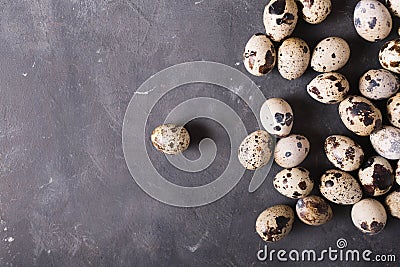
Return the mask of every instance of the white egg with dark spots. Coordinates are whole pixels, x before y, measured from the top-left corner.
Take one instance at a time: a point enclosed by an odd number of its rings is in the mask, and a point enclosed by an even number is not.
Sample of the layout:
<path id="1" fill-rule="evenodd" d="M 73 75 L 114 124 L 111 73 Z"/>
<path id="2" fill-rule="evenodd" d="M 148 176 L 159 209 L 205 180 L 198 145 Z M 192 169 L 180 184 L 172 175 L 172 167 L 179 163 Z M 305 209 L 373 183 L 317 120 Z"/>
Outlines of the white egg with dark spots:
<path id="1" fill-rule="evenodd" d="M 384 69 L 379 69 L 377 70 L 370 70 L 365 73 L 359 80 L 359 89 L 362 95 L 370 99 L 375 100 L 379 100 L 391 97 L 397 92 L 400 86 L 399 78 L 392 73 Z"/>
<path id="2" fill-rule="evenodd" d="M 266 100 L 262 106 L 260 112 L 260 119 L 263 126 L 268 132 L 277 136 L 282 137 L 289 135 L 293 125 L 293 118 L 294 120 L 293 112 L 291 107 L 284 99 L 278 98 L 271 98 Z"/>
<path id="3" fill-rule="evenodd" d="M 310 82 L 307 86 L 307 91 L 310 96 L 316 100 L 322 103 L 327 104 L 334 104 L 338 103 L 343 100 L 349 91 L 350 88 L 349 83 L 345 76 L 339 73 L 329 72 L 331 73 L 324 73 L 319 75 Z"/>
<path id="4" fill-rule="evenodd" d="M 311 24 L 318 24 L 325 20 L 327 17 L 331 12 L 332 7 L 331 0 L 296 0 L 301 3 L 302 7 L 301 11 L 302 11 L 303 16 L 302 16 L 305 21 Z"/>
<path id="5" fill-rule="evenodd" d="M 391 193 L 386 197 L 385 202 L 386 205 L 391 215 L 396 218 L 400 219 L 400 189 L 397 190 Z"/>
<path id="6" fill-rule="evenodd" d="M 187 130 L 183 127 L 178 125 L 172 124 L 164 124 L 159 126 L 154 129 L 151 135 L 151 140 L 154 147 L 158 150 L 166 154 L 178 154 L 184 151 L 188 148 L 190 141 L 190 136 Z"/>
<path id="7" fill-rule="evenodd" d="M 238 154 L 239 162 L 247 169 L 251 170 L 255 170 L 267 164 L 269 160 L 270 160 L 272 156 L 273 144 L 272 139 L 268 132 L 259 130 L 252 133 L 245 138 L 240 145 Z"/>
<path id="8" fill-rule="evenodd" d="M 397 164 L 397 167 L 395 173 L 395 179 L 397 184 L 400 185 L 400 159 Z"/>
<path id="9" fill-rule="evenodd" d="M 400 128 L 400 93 L 397 93 L 397 94 L 389 99 L 387 103 L 387 115 L 390 123 L 394 126 L 398 128 Z"/>
<path id="10" fill-rule="evenodd" d="M 308 67 L 310 60 L 310 50 L 306 42 L 302 39 L 293 37 L 285 40 L 281 45 L 278 50 L 278 70 L 282 77 L 289 80 L 293 80 L 298 78 L 303 75 Z"/>
<path id="11" fill-rule="evenodd" d="M 394 15 L 398 17 L 400 17 L 400 1 L 398 0 L 386 0 L 386 4 L 388 8 L 393 14 Z"/>
<path id="12" fill-rule="evenodd" d="M 379 60 L 382 67 L 390 71 L 400 74 L 400 39 L 396 39 L 388 42 L 384 44 L 379 53 Z"/>
<path id="13" fill-rule="evenodd" d="M 284 39 L 291 35 L 295 28 L 297 23 L 298 17 L 298 9 L 296 4 L 294 0 L 271 0 L 266 6 L 264 10 L 263 18 L 266 34 L 274 41 L 279 42 Z"/>
<path id="14" fill-rule="evenodd" d="M 264 34 L 259 33 L 252 36 L 245 46 L 245 50 L 243 56 L 244 65 L 247 71 L 252 74 L 256 76 L 261 76 L 267 74 L 272 71 L 275 65 L 276 61 L 276 52 L 274 46 L 268 37 Z"/>
<path id="15" fill-rule="evenodd" d="M 347 42 L 343 39 L 339 37 L 328 37 L 319 42 L 315 48 L 312 55 L 311 60 L 311 66 L 315 71 L 320 72 L 331 72 L 336 71 L 345 66 L 348 61 L 350 57 L 350 48 Z"/>
<path id="16" fill-rule="evenodd" d="M 291 231 L 294 220 L 294 212 L 292 208 L 286 205 L 277 205 L 269 208 L 263 211 L 257 218 L 255 227 L 258 234 L 264 241 L 269 242 L 276 242 L 282 239 L 288 235 Z"/>
<path id="17" fill-rule="evenodd" d="M 296 199 L 302 198 L 308 196 L 311 192 L 314 186 L 314 182 L 310 177 L 309 171 L 302 167 L 293 168 L 285 169 L 277 173 L 273 181 L 274 188 L 280 193 L 285 196 L 289 198 Z"/>
<path id="18" fill-rule="evenodd" d="M 391 189 L 394 182 L 394 177 L 393 170 L 389 162 L 385 158 L 378 156 L 371 157 L 363 164 L 358 173 L 359 179 L 364 190 L 368 195 L 373 196 L 378 196 L 382 195 L 386 193 Z"/>
<path id="19" fill-rule="evenodd" d="M 364 152 L 361 146 L 354 141 L 348 137 L 340 135 L 332 135 L 327 137 L 324 144 L 324 149 L 327 157 L 332 164 L 336 167 L 344 171 L 352 171 L 356 170 L 360 167 L 363 162 L 364 158 Z"/>
<path id="20" fill-rule="evenodd" d="M 359 184 L 355 178 L 351 175 L 343 171 L 333 169 L 327 171 L 322 175 L 320 183 L 320 191 L 323 196 L 330 201 L 337 204 L 344 205 L 351 205 L 356 203 L 361 200 L 363 195 L 362 190 Z"/>
<path id="21" fill-rule="evenodd" d="M 296 204 L 296 212 L 300 220 L 306 224 L 314 226 L 318 226 L 326 223 L 331 220 L 333 216 L 333 212 L 330 206 L 323 198 L 316 196 L 307 196 L 307 197 L 299 199 Z"/>
<path id="22" fill-rule="evenodd" d="M 342 121 L 347 128 L 351 131 L 360 136 L 366 136 L 370 135 L 374 131 L 380 129 L 382 125 L 382 115 L 379 109 L 370 101 L 364 97 L 358 96 L 349 96 L 339 104 L 339 114 Z"/>
<path id="23" fill-rule="evenodd" d="M 351 216 L 353 223 L 356 227 L 358 229 L 362 232 L 370 235 L 379 233 L 383 230 L 386 224 L 387 219 L 387 215 L 384 206 L 378 201 L 374 199 L 368 198 L 360 201 L 353 206 L 351 212 Z"/>
<path id="24" fill-rule="evenodd" d="M 400 129 L 392 126 L 383 126 L 382 128 L 374 132 L 370 136 L 370 140 L 373 147 L 378 154 L 385 158 L 392 160 L 400 159 Z"/>
<path id="25" fill-rule="evenodd" d="M 275 162 L 280 166 L 284 168 L 291 168 L 297 166 L 303 162 L 307 156 L 309 152 L 310 148 L 310 144 L 307 138 L 301 135 L 294 134 L 283 138 L 278 141 L 275 148 L 274 154 Z"/>
<path id="26" fill-rule="evenodd" d="M 383 4 L 376 0 L 360 0 L 357 4 L 354 11 L 354 25 L 357 32 L 361 37 L 368 41 L 373 42 L 385 39 L 389 35 L 392 28 L 392 19 L 390 14 L 387 8 Z"/>

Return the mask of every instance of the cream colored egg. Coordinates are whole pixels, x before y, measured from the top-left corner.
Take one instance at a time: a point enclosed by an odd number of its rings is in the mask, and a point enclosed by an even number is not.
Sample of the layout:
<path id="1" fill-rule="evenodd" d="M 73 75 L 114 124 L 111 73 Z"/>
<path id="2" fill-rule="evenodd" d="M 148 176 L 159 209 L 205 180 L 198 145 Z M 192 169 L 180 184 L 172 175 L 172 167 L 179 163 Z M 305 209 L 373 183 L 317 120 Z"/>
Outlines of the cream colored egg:
<path id="1" fill-rule="evenodd" d="M 292 208 L 286 205 L 277 205 L 269 208 L 265 210 L 258 216 L 255 227 L 258 234 L 264 241 L 269 242 L 276 242 L 282 239 L 288 235 L 291 231 L 294 220 L 294 212 Z"/>
<path id="2" fill-rule="evenodd" d="M 359 180 L 364 190 L 368 195 L 373 196 L 378 196 L 383 195 L 391 189 L 394 182 L 394 177 L 393 170 L 389 162 L 385 158 L 378 156 L 373 156 L 368 159 L 360 168 L 358 174 Z"/>
<path id="3" fill-rule="evenodd" d="M 387 159 L 394 160 L 400 159 L 400 129 L 392 126 L 383 126 L 382 128 L 374 132 L 370 136 L 370 140 L 373 147 L 378 154 Z"/>
<path id="4" fill-rule="evenodd" d="M 364 158 L 364 152 L 361 146 L 348 137 L 340 135 L 332 135 L 327 137 L 324 144 L 324 149 L 328 159 L 334 166 L 344 171 L 352 171 L 356 170 L 360 167 L 363 162 Z"/>
<path id="5" fill-rule="evenodd" d="M 296 199 L 302 198 L 308 196 L 311 192 L 313 188 L 314 184 L 313 180 L 310 177 L 309 171 L 304 168 L 300 167 L 285 169 L 277 173 L 273 181 L 274 188 L 280 193 L 285 196 L 289 198 Z"/>
<path id="6" fill-rule="evenodd" d="M 325 20 L 327 17 L 331 12 L 332 7 L 331 0 L 298 0 L 301 4 L 302 5 L 302 9 L 303 19 L 307 22 L 311 24 L 318 24 Z"/>
<path id="7" fill-rule="evenodd" d="M 355 204 L 352 208 L 351 215 L 353 223 L 357 228 L 364 233 L 369 234 L 376 234 L 383 230 L 386 224 L 387 219 L 387 215 L 385 209 L 381 203 L 374 199 L 368 198 L 369 199 L 364 199 Z"/>
<path id="8" fill-rule="evenodd" d="M 319 42 L 315 48 L 312 55 L 311 60 L 311 66 L 315 71 L 320 72 L 332 72 L 336 71 L 345 66 L 348 61 L 350 57 L 350 48 L 347 42 L 343 39 L 339 37 L 328 37 Z"/>
<path id="9" fill-rule="evenodd" d="M 384 44 L 384 46 L 380 49 L 379 56 L 379 60 L 382 67 L 390 71 L 400 74 L 400 39 L 395 39 Z"/>
<path id="10" fill-rule="evenodd" d="M 260 112 L 260 119 L 263 126 L 268 132 L 277 136 L 282 137 L 289 135 L 293 125 L 293 120 L 294 118 L 292 109 L 290 105 L 284 99 L 280 98 L 271 98 L 266 100 L 262 106 Z"/>
<path id="11" fill-rule="evenodd" d="M 399 80 L 397 76 L 387 70 L 383 69 L 376 70 L 369 70 L 360 78 L 359 83 L 359 89 L 362 95 L 370 99 L 375 100 L 379 100 L 391 97 L 397 92 L 400 86 Z"/>
<path id="12" fill-rule="evenodd" d="M 391 193 L 386 197 L 385 202 L 386 206 L 387 206 L 390 213 L 393 217 L 400 219 L 400 190 L 398 190 Z"/>
<path id="13" fill-rule="evenodd" d="M 252 74 L 256 76 L 262 76 L 271 72 L 275 65 L 276 61 L 276 52 L 274 46 L 268 37 L 264 34 L 259 33 L 252 36 L 245 46 L 245 50 L 243 56 L 244 65 L 247 71 Z"/>
<path id="14" fill-rule="evenodd" d="M 239 162 L 247 169 L 251 170 L 255 170 L 267 164 L 272 157 L 273 145 L 272 139 L 268 132 L 259 130 L 252 133 L 245 138 L 240 145 L 238 154 Z"/>
<path id="15" fill-rule="evenodd" d="M 307 86 L 307 91 L 310 96 L 316 100 L 322 103 L 327 104 L 334 104 L 338 103 L 343 100 L 349 91 L 350 87 L 349 83 L 345 76 L 339 73 L 329 72 L 331 73 L 324 73 L 319 75 L 310 82 Z"/>
<path id="16" fill-rule="evenodd" d="M 278 70 L 282 77 L 289 80 L 293 80 L 298 78 L 303 75 L 308 67 L 310 60 L 310 50 L 306 42 L 299 38 L 292 37 L 287 39 L 283 42 L 279 48 L 278 53 Z"/>
<path id="17" fill-rule="evenodd" d="M 151 140 L 154 147 L 158 150 L 166 154 L 178 154 L 184 151 L 188 148 L 190 141 L 190 137 L 188 131 L 183 127 L 178 125 L 172 124 L 164 124 L 159 126 L 154 129 L 151 135 Z"/>
<path id="18" fill-rule="evenodd" d="M 330 206 L 323 198 L 316 196 L 307 196 L 307 197 L 299 199 L 296 204 L 296 212 L 300 220 L 306 224 L 314 226 L 318 226 L 326 223 L 331 220 L 333 216 L 333 212 Z"/>
<path id="19" fill-rule="evenodd" d="M 293 134 L 286 137 L 282 138 L 277 142 L 274 153 L 275 162 L 280 166 L 284 168 L 291 168 L 297 166 L 303 162 L 307 156 L 309 152 L 310 148 L 310 144 L 308 140 L 305 136 Z"/>
<path id="20" fill-rule="evenodd" d="M 279 42 L 284 39 L 290 36 L 294 30 L 296 26 L 298 18 L 298 9 L 296 4 L 294 0 L 272 0 L 265 6 L 263 18 L 266 34 L 274 41 Z"/>
<path id="21" fill-rule="evenodd" d="M 387 103 L 387 115 L 389 120 L 392 125 L 398 128 L 400 128 L 400 93 L 397 93 L 397 94 L 389 99 Z"/>

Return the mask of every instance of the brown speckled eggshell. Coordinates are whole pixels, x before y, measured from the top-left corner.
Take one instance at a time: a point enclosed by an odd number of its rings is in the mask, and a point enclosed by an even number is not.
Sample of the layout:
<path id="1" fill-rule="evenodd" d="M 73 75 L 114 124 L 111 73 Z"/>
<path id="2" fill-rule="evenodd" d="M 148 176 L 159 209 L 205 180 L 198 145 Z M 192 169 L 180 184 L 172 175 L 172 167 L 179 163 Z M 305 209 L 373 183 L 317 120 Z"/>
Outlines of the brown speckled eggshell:
<path id="1" fill-rule="evenodd" d="M 378 233 L 382 231 L 386 224 L 387 219 L 387 215 L 384 206 L 378 201 L 374 199 L 368 198 L 369 199 L 364 199 L 355 204 L 352 208 L 351 215 L 353 223 L 357 228 L 364 233 L 372 235 Z"/>
<path id="2" fill-rule="evenodd" d="M 358 173 L 359 179 L 364 190 L 368 195 L 373 196 L 379 196 L 384 194 L 388 192 L 391 188 L 394 182 L 393 170 L 389 162 L 385 158 L 378 156 L 371 157 L 363 164 Z"/>
<path id="3" fill-rule="evenodd" d="M 306 224 L 314 226 L 318 226 L 326 223 L 331 220 L 333 216 L 333 212 L 330 206 L 323 198 L 316 196 L 308 196 L 298 200 L 296 204 L 296 212 L 300 220 Z"/>

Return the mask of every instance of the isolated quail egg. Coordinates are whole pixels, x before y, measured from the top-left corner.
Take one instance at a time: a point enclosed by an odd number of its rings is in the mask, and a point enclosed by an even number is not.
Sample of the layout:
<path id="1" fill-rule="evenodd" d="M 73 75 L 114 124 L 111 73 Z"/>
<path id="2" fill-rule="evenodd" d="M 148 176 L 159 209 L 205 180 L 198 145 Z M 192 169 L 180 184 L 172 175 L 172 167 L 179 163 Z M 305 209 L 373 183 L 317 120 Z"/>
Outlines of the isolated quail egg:
<path id="1" fill-rule="evenodd" d="M 298 9 L 296 4 L 294 0 L 272 0 L 265 6 L 263 18 L 266 34 L 274 41 L 278 42 L 282 40 L 291 35 L 295 28 L 297 23 L 298 17 Z"/>
<path id="2" fill-rule="evenodd" d="M 361 232 L 368 234 L 376 234 L 380 232 L 385 227 L 387 219 L 387 215 L 384 206 L 378 201 L 374 199 L 368 198 L 369 199 L 364 199 L 355 204 L 352 208 L 351 215 L 353 223 Z"/>
<path id="3" fill-rule="evenodd" d="M 300 167 L 285 169 L 277 173 L 273 181 L 273 184 L 277 191 L 286 197 L 296 199 L 305 197 L 310 194 L 313 188 L 314 183 L 310 177 L 309 171 L 304 168 Z"/>
<path id="4" fill-rule="evenodd" d="M 351 205 L 356 203 L 361 200 L 362 196 L 362 190 L 359 184 L 355 178 L 349 174 L 343 171 L 333 169 L 327 171 L 322 175 L 320 185 L 320 189 L 321 193 L 325 198 L 334 203 L 342 205 Z"/>
<path id="5" fill-rule="evenodd" d="M 397 167 L 395 173 L 395 177 L 397 184 L 399 184 L 400 186 L 400 159 L 397 164 Z"/>
<path id="6" fill-rule="evenodd" d="M 324 73 L 319 75 L 310 82 L 307 86 L 307 91 L 311 97 L 320 102 L 326 104 L 334 104 L 338 103 L 344 99 L 350 88 L 349 83 L 344 75 L 337 73 L 332 72 L 328 73 Z"/>
<path id="7" fill-rule="evenodd" d="M 351 131 L 355 133 L 360 136 L 367 136 L 377 129 L 381 128 L 382 122 L 382 115 L 380 111 L 372 102 L 365 98 L 360 96 L 347 96 L 339 105 L 339 111 L 340 117 L 345 126 Z"/>
<path id="8" fill-rule="evenodd" d="M 284 168 L 291 168 L 296 166 L 303 162 L 307 156 L 310 149 L 310 144 L 307 138 L 301 135 L 297 135 L 293 134 L 283 138 L 278 141 L 275 148 L 274 154 L 275 162 L 280 166 Z"/>
<path id="9" fill-rule="evenodd" d="M 301 4 L 302 5 L 302 9 L 303 19 L 307 22 L 311 24 L 318 24 L 325 20 L 330 13 L 332 8 L 331 4 L 331 0 L 298 0 Z"/>
<path id="10" fill-rule="evenodd" d="M 277 136 L 282 137 L 289 135 L 293 125 L 293 112 L 291 107 L 284 99 L 278 98 L 271 98 L 266 100 L 262 106 L 260 112 L 260 119 L 263 126 L 268 132 Z"/>
<path id="11" fill-rule="evenodd" d="M 386 4 L 388 8 L 395 16 L 400 17 L 400 1 L 396 0 L 386 0 Z"/>
<path id="12" fill-rule="evenodd" d="M 382 128 L 374 132 L 370 136 L 370 140 L 373 147 L 378 154 L 385 158 L 392 160 L 400 159 L 400 129 L 392 126 L 383 126 Z"/>
<path id="13" fill-rule="evenodd" d="M 354 12 L 354 25 L 357 32 L 361 37 L 368 41 L 373 42 L 384 39 L 389 35 L 392 28 L 392 19 L 390 14 L 386 7 L 383 4 L 376 0 L 362 0 L 357 3 Z"/>
<path id="14" fill-rule="evenodd" d="M 323 198 L 316 196 L 308 196 L 297 200 L 296 206 L 296 212 L 300 220 L 306 224 L 316 226 L 324 224 L 331 220 L 333 216 L 333 212 L 330 206 Z"/>
<path id="15" fill-rule="evenodd" d="M 151 135 L 151 140 L 154 147 L 158 150 L 166 154 L 171 154 L 173 155 L 178 154 L 184 151 L 188 148 L 190 141 L 190 137 L 188 131 L 183 127 L 178 125 L 172 124 L 164 124 L 159 126 L 154 129 Z"/>
<path id="16" fill-rule="evenodd" d="M 396 127 L 400 128 L 400 93 L 397 94 L 389 99 L 387 103 L 387 113 L 390 123 Z"/>
<path id="17" fill-rule="evenodd" d="M 350 48 L 348 44 L 344 39 L 337 37 L 328 37 L 319 42 L 315 48 L 312 55 L 311 60 L 311 66 L 315 71 L 320 72 L 332 72 L 337 70 L 343 67 L 348 61 L 350 57 Z"/>
<path id="18" fill-rule="evenodd" d="M 246 137 L 242 142 L 239 147 L 239 151 L 238 156 L 240 162 L 245 168 L 250 170 L 254 170 L 263 166 L 266 165 L 271 158 L 273 149 L 273 143 L 271 137 L 267 131 L 257 130 Z"/>
<path id="19" fill-rule="evenodd" d="M 389 162 L 385 158 L 378 156 L 371 157 L 363 164 L 358 173 L 359 179 L 364 190 L 368 195 L 373 196 L 379 196 L 384 194 L 388 192 L 391 188 L 393 184 L 394 180 L 393 170 Z"/>
<path id="20" fill-rule="evenodd" d="M 386 206 L 387 206 L 389 211 L 392 216 L 397 218 L 400 219 L 400 189 L 397 190 L 391 193 L 386 197 L 385 202 Z"/>
<path id="21" fill-rule="evenodd" d="M 289 80 L 293 80 L 298 78 L 303 75 L 308 67 L 310 60 L 310 50 L 306 42 L 302 39 L 293 37 L 285 40 L 281 45 L 278 50 L 278 70 L 282 77 Z"/>
<path id="22" fill-rule="evenodd" d="M 377 100 L 388 98 L 395 94 L 398 90 L 400 85 L 399 80 L 395 75 L 388 71 L 384 69 L 379 69 L 377 70 L 370 70 L 365 73 L 360 79 L 359 84 L 359 89 L 362 95 L 370 99 Z"/>
<path id="23" fill-rule="evenodd" d="M 268 37 L 264 34 L 259 33 L 252 36 L 245 46 L 245 51 L 243 55 L 244 66 L 248 72 L 256 76 L 261 76 L 266 74 L 270 72 L 274 68 L 276 60 L 276 54 L 274 46 Z"/>
<path id="24" fill-rule="evenodd" d="M 324 149 L 328 159 L 334 166 L 344 171 L 353 171 L 359 168 L 363 162 L 364 158 L 364 153 L 362 147 L 358 144 L 348 137 L 340 135 L 332 135 L 327 137 L 324 144 Z"/>
<path id="25" fill-rule="evenodd" d="M 288 235 L 291 231 L 294 220 L 294 212 L 290 206 L 284 205 L 277 205 L 269 208 L 263 211 L 258 217 L 256 221 L 256 231 L 263 240 L 269 242 L 276 242 L 282 239 Z"/>
<path id="26" fill-rule="evenodd" d="M 379 56 L 379 60 L 382 67 L 390 71 L 400 74 L 400 39 L 395 39 L 384 44 L 384 46 L 380 49 Z"/>

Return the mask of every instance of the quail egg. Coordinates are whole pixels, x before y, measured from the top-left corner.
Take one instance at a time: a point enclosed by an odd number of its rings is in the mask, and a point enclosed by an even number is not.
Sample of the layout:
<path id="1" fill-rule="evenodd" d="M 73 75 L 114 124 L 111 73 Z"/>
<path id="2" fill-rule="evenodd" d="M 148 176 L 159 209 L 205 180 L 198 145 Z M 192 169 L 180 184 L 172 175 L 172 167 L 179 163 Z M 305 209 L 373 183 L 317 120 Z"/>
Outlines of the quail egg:
<path id="1" fill-rule="evenodd" d="M 398 189 L 398 190 L 391 193 L 386 197 L 385 202 L 386 206 L 387 206 L 389 211 L 392 216 L 397 218 L 400 219 L 400 189 Z"/>
<path id="2" fill-rule="evenodd" d="M 279 42 L 292 34 L 296 26 L 298 18 L 298 9 L 296 4 L 294 0 L 272 0 L 265 6 L 263 18 L 266 34 L 274 41 Z"/>
<path id="3" fill-rule="evenodd" d="M 400 186 L 400 159 L 397 164 L 396 172 L 395 173 L 395 177 L 397 184 L 399 184 Z"/>
<path id="4" fill-rule="evenodd" d="M 285 169 L 279 172 L 275 177 L 273 181 L 273 185 L 277 191 L 288 198 L 297 199 L 305 197 L 310 194 L 313 188 L 314 184 L 313 180 L 310 177 L 309 171 L 304 168 L 300 167 Z"/>
<path id="5" fill-rule="evenodd" d="M 293 80 L 298 78 L 303 75 L 308 67 L 310 60 L 310 50 L 306 42 L 302 39 L 293 37 L 294 38 L 289 38 L 284 41 L 279 48 L 278 53 L 278 70 L 282 77 L 289 80 Z"/>
<path id="6" fill-rule="evenodd" d="M 296 212 L 300 220 L 306 224 L 316 226 L 324 224 L 331 220 L 333 216 L 333 212 L 330 206 L 323 198 L 316 196 L 308 196 L 297 200 L 296 206 Z"/>
<path id="7" fill-rule="evenodd" d="M 238 156 L 240 163 L 247 169 L 251 170 L 255 170 L 267 164 L 272 156 L 273 147 L 273 143 L 271 137 L 267 131 L 257 130 L 246 137 L 242 142 L 239 147 L 239 151 Z"/>
<path id="8" fill-rule="evenodd" d="M 290 206 L 284 205 L 277 205 L 269 208 L 263 211 L 258 217 L 256 221 L 256 231 L 263 240 L 269 242 L 276 242 L 282 239 L 288 235 L 291 231 L 294 220 L 294 212 Z"/>
<path id="9" fill-rule="evenodd" d="M 183 127 L 178 125 L 172 124 L 164 124 L 159 126 L 154 129 L 151 135 L 151 140 L 154 147 L 158 150 L 166 154 L 176 155 L 184 151 L 188 148 L 190 141 L 190 136 L 187 130 Z"/>
<path id="10" fill-rule="evenodd" d="M 388 8 L 395 16 L 400 17 L 400 2 L 397 0 L 386 0 L 386 3 Z"/>
<path id="11" fill-rule="evenodd" d="M 378 154 L 385 158 L 392 160 L 400 159 L 400 129 L 392 126 L 383 126 L 382 128 L 374 132 L 370 136 L 370 140 L 373 147 Z"/>
<path id="12" fill-rule="evenodd" d="M 353 171 L 359 168 L 363 162 L 364 158 L 364 152 L 361 146 L 354 141 L 348 137 L 340 135 L 332 135 L 327 137 L 324 144 L 324 149 L 328 159 L 334 166 L 344 171 Z"/>
<path id="13" fill-rule="evenodd" d="M 245 51 L 243 57 L 244 65 L 247 71 L 253 75 L 257 76 L 261 76 L 267 74 L 272 71 L 275 65 L 276 59 L 276 52 L 274 46 L 268 37 L 264 34 L 259 33 L 252 36 L 245 46 Z"/>
<path id="14" fill-rule="evenodd" d="M 332 7 L 331 2 L 331 0 L 298 0 L 301 4 L 302 5 L 302 9 L 303 19 L 307 22 L 311 24 L 318 24 L 325 20 L 327 17 L 331 12 Z"/>
<path id="15" fill-rule="evenodd" d="M 384 194 L 388 192 L 391 188 L 394 182 L 393 170 L 389 162 L 385 158 L 378 156 L 374 156 L 370 158 L 363 164 L 358 173 L 359 179 L 364 190 L 368 195 L 373 196 L 379 196 Z"/>
<path id="16" fill-rule="evenodd" d="M 289 135 L 293 125 L 293 112 L 291 107 L 284 99 L 278 98 L 271 98 L 266 100 L 262 106 L 260 112 L 260 119 L 263 126 L 268 132 L 277 136 L 282 137 Z"/>
<path id="17" fill-rule="evenodd" d="M 387 103 L 387 112 L 388 118 L 391 124 L 396 127 L 400 128 L 400 93 L 397 93 L 397 94 L 389 99 Z"/>
<path id="18" fill-rule="evenodd" d="M 320 191 L 323 196 L 330 201 L 337 204 L 344 205 L 351 205 L 356 203 L 361 200 L 362 196 L 362 190 L 359 184 L 355 178 L 351 175 L 343 171 L 333 169 L 327 171 L 322 175 L 320 185 Z"/>
<path id="19" fill-rule="evenodd" d="M 363 75 L 360 79 L 359 84 L 359 89 L 362 95 L 370 99 L 377 100 L 388 98 L 395 94 L 398 90 L 400 85 L 399 80 L 395 75 L 388 71 L 384 69 L 379 69 L 377 70 L 370 70 Z"/>
<path id="20" fill-rule="evenodd" d="M 337 37 L 328 37 L 319 42 L 315 48 L 312 55 L 311 60 L 311 66 L 315 71 L 320 72 L 332 72 L 338 70 L 344 66 L 348 61 L 350 57 L 350 48 L 348 44 L 344 39 Z"/>
<path id="21" fill-rule="evenodd" d="M 400 74 L 400 39 L 395 39 L 384 44 L 384 46 L 380 49 L 379 56 L 379 60 L 382 67 L 390 71 Z"/>
<path id="22" fill-rule="evenodd" d="M 310 82 L 307 86 L 307 91 L 311 97 L 320 102 L 326 104 L 334 104 L 338 103 L 344 99 L 350 88 L 348 80 L 341 74 L 332 72 L 330 73 L 324 73 L 319 75 Z"/>
<path id="23" fill-rule="evenodd" d="M 352 208 L 351 213 L 352 220 L 354 225 L 362 232 L 368 234 L 376 234 L 383 230 L 386 224 L 387 219 L 387 215 L 385 209 L 382 204 L 378 201 L 374 199 L 368 198 L 369 199 L 364 199 L 355 204 Z"/>
<path id="24" fill-rule="evenodd" d="M 275 162 L 280 166 L 284 168 L 291 168 L 296 166 L 303 162 L 307 156 L 310 149 L 310 144 L 307 138 L 301 135 L 297 135 L 293 134 L 283 138 L 278 141 L 275 148 L 274 154 Z"/>
<path id="25" fill-rule="evenodd" d="M 368 41 L 373 42 L 384 39 L 389 35 L 392 28 L 392 19 L 390 14 L 386 7 L 383 4 L 376 0 L 362 0 L 357 3 L 354 12 L 354 25 L 357 32 L 361 37 Z"/>
<path id="26" fill-rule="evenodd" d="M 375 107 L 373 103 L 367 99 L 363 97 L 359 96 L 349 96 L 339 104 L 339 111 L 340 117 L 345 126 L 351 131 L 355 133 L 360 136 L 368 136 L 374 131 L 381 128 L 382 124 L 382 115 L 379 109 Z"/>

